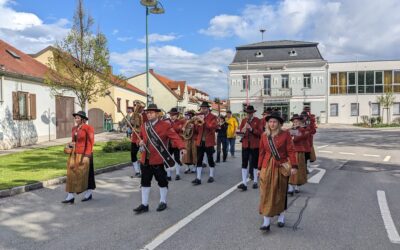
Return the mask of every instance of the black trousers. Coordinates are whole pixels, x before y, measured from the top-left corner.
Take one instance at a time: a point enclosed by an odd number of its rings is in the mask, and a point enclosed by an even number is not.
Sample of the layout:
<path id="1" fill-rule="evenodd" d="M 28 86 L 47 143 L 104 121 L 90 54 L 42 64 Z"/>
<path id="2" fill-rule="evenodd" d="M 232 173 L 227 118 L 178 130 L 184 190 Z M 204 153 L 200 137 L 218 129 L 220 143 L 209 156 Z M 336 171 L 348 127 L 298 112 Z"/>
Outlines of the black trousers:
<path id="1" fill-rule="evenodd" d="M 141 164 L 141 186 L 144 187 L 151 187 L 151 184 L 153 175 L 158 183 L 159 187 L 163 188 L 164 187 L 168 187 L 167 173 L 164 168 L 164 164 L 158 165 L 149 165 L 147 160 L 145 164 Z"/>
<path id="2" fill-rule="evenodd" d="M 170 152 L 171 156 L 173 156 L 175 161 L 178 165 L 182 165 L 180 158 L 180 152 L 179 148 L 175 148 L 171 147 L 169 149 L 169 154 Z"/>
<path id="3" fill-rule="evenodd" d="M 305 152 L 305 159 L 306 165 L 307 167 L 307 163 L 310 159 L 311 152 Z"/>
<path id="4" fill-rule="evenodd" d="M 253 170 L 258 168 L 258 163 L 259 149 L 243 148 L 242 149 L 242 168 L 246 170 L 249 165 L 249 175 L 252 176 L 253 176 Z"/>
<path id="5" fill-rule="evenodd" d="M 93 154 L 92 154 L 90 158 L 89 164 L 89 168 L 88 183 L 88 189 L 96 189 L 96 186 L 94 173 L 94 169 Z"/>
<path id="6" fill-rule="evenodd" d="M 211 167 L 215 167 L 215 163 L 213 157 L 215 150 L 213 146 L 209 147 L 207 147 L 205 146 L 205 142 L 201 142 L 200 146 L 197 147 L 197 167 L 202 167 L 202 166 L 204 155 L 205 154 L 207 155 L 208 165 Z"/>
<path id="7" fill-rule="evenodd" d="M 226 137 L 217 137 L 217 161 L 221 160 L 220 159 L 221 148 L 222 148 L 223 160 L 225 161 L 227 157 L 227 146 L 228 142 Z"/>
<path id="8" fill-rule="evenodd" d="M 139 150 L 139 146 L 135 143 L 132 142 L 131 145 L 131 162 L 135 162 L 139 159 L 137 159 L 137 154 Z"/>

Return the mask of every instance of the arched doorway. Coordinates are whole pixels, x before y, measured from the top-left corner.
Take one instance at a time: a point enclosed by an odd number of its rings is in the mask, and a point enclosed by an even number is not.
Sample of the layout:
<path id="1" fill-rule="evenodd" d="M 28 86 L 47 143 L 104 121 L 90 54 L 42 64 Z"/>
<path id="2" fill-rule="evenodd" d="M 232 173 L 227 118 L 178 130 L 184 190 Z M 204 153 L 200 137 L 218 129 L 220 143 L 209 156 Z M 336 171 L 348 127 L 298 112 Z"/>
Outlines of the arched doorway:
<path id="1" fill-rule="evenodd" d="M 101 109 L 95 108 L 93 108 L 88 111 L 89 124 L 94 128 L 95 132 L 95 133 L 99 133 L 104 132 L 104 113 Z"/>

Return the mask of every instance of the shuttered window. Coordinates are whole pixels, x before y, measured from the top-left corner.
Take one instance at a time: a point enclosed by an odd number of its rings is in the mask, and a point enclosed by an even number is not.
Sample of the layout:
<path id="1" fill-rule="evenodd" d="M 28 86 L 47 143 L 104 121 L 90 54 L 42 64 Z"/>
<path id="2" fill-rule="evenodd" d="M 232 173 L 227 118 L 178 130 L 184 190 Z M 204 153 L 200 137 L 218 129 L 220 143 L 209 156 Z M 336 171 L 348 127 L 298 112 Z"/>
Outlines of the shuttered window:
<path id="1" fill-rule="evenodd" d="M 36 95 L 25 92 L 21 92 L 19 91 L 17 92 L 12 92 L 13 108 L 13 120 L 35 120 L 36 118 Z"/>

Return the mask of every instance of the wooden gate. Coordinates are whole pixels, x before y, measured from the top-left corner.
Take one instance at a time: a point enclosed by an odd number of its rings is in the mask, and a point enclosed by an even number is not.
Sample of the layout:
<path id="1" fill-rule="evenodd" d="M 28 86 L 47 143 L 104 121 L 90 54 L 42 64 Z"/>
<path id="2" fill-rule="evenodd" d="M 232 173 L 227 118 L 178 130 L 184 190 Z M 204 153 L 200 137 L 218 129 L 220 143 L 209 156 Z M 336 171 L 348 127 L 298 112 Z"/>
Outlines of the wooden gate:
<path id="1" fill-rule="evenodd" d="M 74 112 L 74 97 L 73 97 L 56 96 L 56 138 L 63 138 L 70 137 L 72 128 L 74 125 L 74 120 L 72 115 Z"/>
<path id="2" fill-rule="evenodd" d="M 95 132 L 95 133 L 99 133 L 104 132 L 104 113 L 101 109 L 95 108 L 93 108 L 88 111 L 89 125 L 90 125 L 94 128 Z"/>

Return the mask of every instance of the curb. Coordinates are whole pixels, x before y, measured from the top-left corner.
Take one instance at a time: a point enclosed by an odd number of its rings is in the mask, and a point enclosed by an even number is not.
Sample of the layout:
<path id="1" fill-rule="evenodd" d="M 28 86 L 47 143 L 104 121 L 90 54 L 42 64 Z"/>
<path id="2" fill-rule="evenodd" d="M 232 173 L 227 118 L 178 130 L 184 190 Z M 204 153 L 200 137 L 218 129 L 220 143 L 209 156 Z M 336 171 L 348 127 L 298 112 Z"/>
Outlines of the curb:
<path id="1" fill-rule="evenodd" d="M 31 191 L 47 187 L 55 185 L 59 185 L 65 183 L 66 181 L 66 176 L 62 176 L 64 177 L 59 177 L 57 178 L 39 182 L 22 186 L 15 187 L 10 189 L 0 190 L 0 199 L 2 198 L 14 196 L 20 194 Z M 122 169 L 128 166 L 132 163 L 122 163 L 120 164 L 114 165 L 99 169 L 95 170 L 93 174 L 97 175 L 118 170 Z"/>

